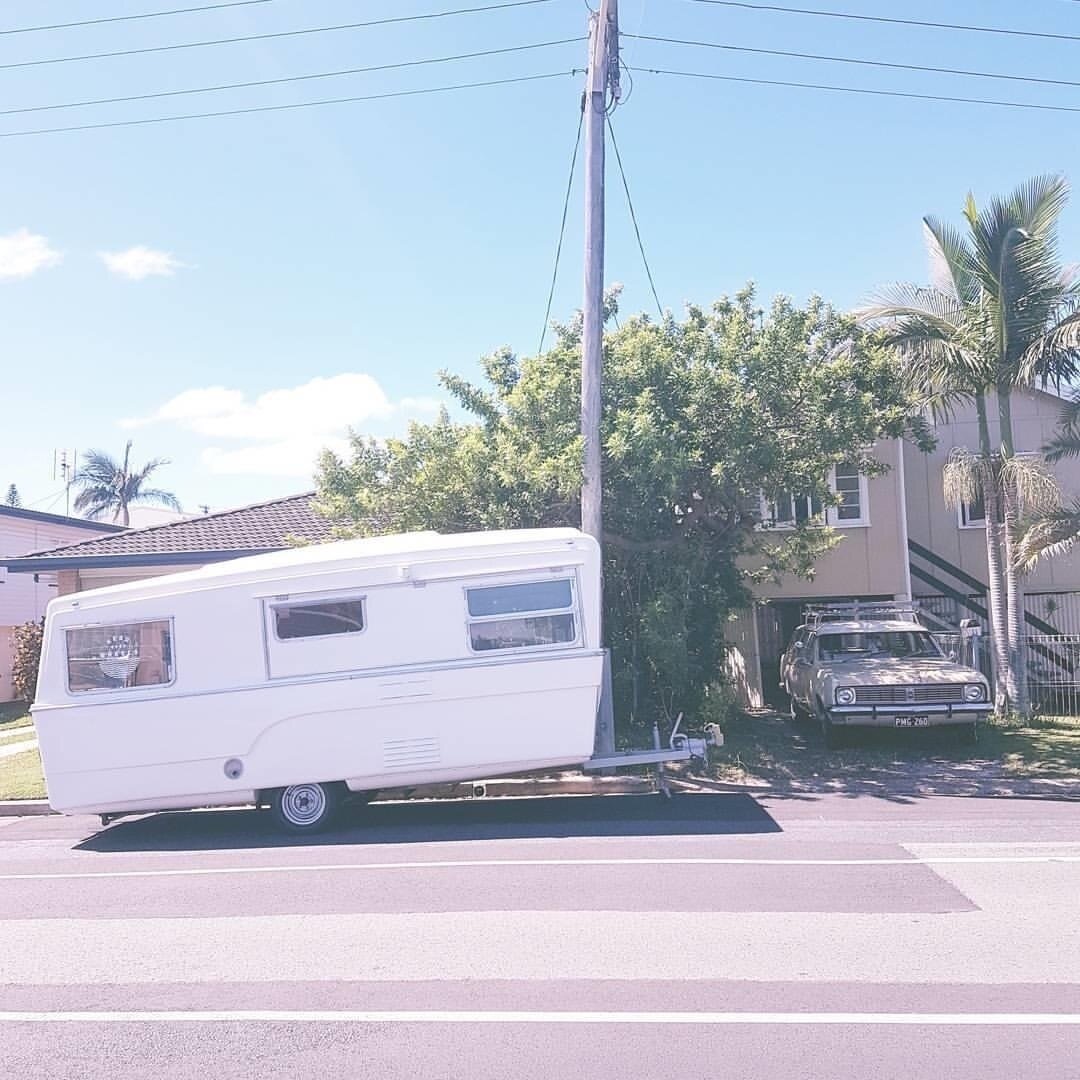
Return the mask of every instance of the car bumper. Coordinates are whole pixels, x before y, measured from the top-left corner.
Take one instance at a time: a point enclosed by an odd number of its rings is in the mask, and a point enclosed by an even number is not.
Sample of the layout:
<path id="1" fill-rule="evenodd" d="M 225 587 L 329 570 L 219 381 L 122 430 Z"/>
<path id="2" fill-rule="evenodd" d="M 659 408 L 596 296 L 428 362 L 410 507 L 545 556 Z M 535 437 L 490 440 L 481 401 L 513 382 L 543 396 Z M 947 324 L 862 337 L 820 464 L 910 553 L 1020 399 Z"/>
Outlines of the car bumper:
<path id="1" fill-rule="evenodd" d="M 990 704 L 986 702 L 970 703 L 911 705 L 836 705 L 827 710 L 832 723 L 844 726 L 890 727 L 899 726 L 940 726 L 954 724 L 967 724 L 986 720 L 991 710 Z"/>

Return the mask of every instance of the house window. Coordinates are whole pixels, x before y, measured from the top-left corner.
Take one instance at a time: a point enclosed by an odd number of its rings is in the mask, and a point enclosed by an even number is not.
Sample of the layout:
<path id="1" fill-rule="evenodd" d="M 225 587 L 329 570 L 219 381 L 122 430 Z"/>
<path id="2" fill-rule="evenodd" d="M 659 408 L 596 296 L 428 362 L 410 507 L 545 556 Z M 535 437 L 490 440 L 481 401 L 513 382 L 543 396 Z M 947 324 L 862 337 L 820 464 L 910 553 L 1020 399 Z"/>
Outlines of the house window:
<path id="1" fill-rule="evenodd" d="M 962 502 L 959 508 L 961 528 L 984 528 L 986 523 L 985 504 L 981 493 L 969 502 Z"/>
<path id="2" fill-rule="evenodd" d="M 274 625 L 277 638 L 283 640 L 329 636 L 362 632 L 365 626 L 364 602 L 362 598 L 355 599 L 285 604 L 273 606 Z"/>
<path id="3" fill-rule="evenodd" d="M 574 592 L 570 578 L 466 589 L 470 646 L 475 652 L 488 652 L 508 649 L 546 647 L 574 643 L 577 637 L 577 622 L 574 610 Z"/>
<path id="4" fill-rule="evenodd" d="M 781 491 L 771 500 L 764 500 L 763 519 L 777 528 L 792 528 L 821 518 L 823 507 L 821 499 L 815 496 L 797 495 L 789 491 Z"/>
<path id="5" fill-rule="evenodd" d="M 793 528 L 805 524 L 827 524 L 834 527 L 860 526 L 869 524 L 867 480 L 855 464 L 845 463 L 835 466 L 830 475 L 830 488 L 839 498 L 839 504 L 825 508 L 821 499 L 815 496 L 799 495 L 789 491 L 781 491 L 770 500 L 763 496 L 761 502 L 762 520 L 773 528 Z"/>
<path id="6" fill-rule="evenodd" d="M 841 500 L 838 505 L 829 509 L 830 523 L 841 525 L 847 525 L 864 523 L 866 519 L 865 507 L 866 499 L 864 489 L 865 479 L 854 464 L 840 464 L 835 467 L 832 487 Z"/>
<path id="7" fill-rule="evenodd" d="M 76 628 L 65 631 L 69 690 L 73 693 L 139 688 L 171 683 L 174 677 L 172 629 L 170 620 L 149 621 Z"/>

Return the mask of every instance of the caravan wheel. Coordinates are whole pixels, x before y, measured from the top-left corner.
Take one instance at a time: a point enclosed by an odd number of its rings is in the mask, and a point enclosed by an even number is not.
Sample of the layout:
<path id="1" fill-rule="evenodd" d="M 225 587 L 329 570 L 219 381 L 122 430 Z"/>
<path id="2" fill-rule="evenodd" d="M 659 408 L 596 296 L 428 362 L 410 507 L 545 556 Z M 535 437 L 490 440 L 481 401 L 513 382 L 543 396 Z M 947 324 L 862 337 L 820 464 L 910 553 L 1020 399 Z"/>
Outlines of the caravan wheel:
<path id="1" fill-rule="evenodd" d="M 329 783 L 305 783 L 275 790 L 271 795 L 270 804 L 275 823 L 283 830 L 294 833 L 314 833 L 326 827 L 335 815 L 342 801 L 341 785 Z"/>

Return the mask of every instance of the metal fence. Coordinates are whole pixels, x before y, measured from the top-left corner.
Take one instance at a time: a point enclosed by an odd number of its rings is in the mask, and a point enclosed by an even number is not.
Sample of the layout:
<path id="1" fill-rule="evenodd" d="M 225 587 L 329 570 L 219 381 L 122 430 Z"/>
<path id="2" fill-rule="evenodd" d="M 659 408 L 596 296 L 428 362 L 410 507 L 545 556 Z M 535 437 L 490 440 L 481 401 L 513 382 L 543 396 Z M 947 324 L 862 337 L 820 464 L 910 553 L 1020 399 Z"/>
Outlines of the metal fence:
<path id="1" fill-rule="evenodd" d="M 1080 715 L 1080 634 L 1065 634 L 1053 635 L 1040 634 L 1026 636 L 1028 690 L 1033 710 L 1042 715 Z"/>

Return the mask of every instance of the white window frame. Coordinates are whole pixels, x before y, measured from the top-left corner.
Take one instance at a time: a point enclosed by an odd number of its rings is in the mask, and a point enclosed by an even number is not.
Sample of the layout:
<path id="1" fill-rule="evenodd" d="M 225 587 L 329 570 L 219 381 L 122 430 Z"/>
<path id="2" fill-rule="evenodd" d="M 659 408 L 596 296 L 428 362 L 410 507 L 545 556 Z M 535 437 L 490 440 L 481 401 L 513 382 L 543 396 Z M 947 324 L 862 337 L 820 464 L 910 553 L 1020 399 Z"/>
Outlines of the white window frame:
<path id="1" fill-rule="evenodd" d="M 870 527 L 868 476 L 859 471 L 859 499 L 860 517 L 856 519 L 839 519 L 837 506 L 827 506 L 819 513 L 807 518 L 806 525 L 820 527 L 827 526 L 835 529 L 864 528 Z M 775 502 L 762 492 L 759 495 L 762 524 L 758 527 L 779 531 L 791 531 L 799 526 L 793 522 L 776 522 L 774 511 Z M 829 472 L 828 483 L 831 491 L 838 495 L 835 465 Z M 788 492 L 792 500 L 792 511 L 794 515 L 794 504 L 797 499 L 809 500 L 811 496 L 798 496 Z"/>
<path id="2" fill-rule="evenodd" d="M 968 504 L 962 503 L 956 507 L 958 529 L 964 530 L 985 530 L 986 525 L 985 510 L 985 505 L 983 518 L 974 521 L 968 520 L 967 510 Z"/>
<path id="3" fill-rule="evenodd" d="M 465 639 L 469 654 L 478 658 L 549 652 L 581 648 L 583 644 L 583 632 L 579 585 L 576 573 L 559 574 L 545 573 L 502 575 L 497 579 L 473 580 L 463 584 L 461 596 L 465 618 Z M 468 594 L 470 590 L 531 584 L 552 581 L 569 581 L 571 596 L 570 606 L 551 609 L 540 609 L 492 615 L 475 616 L 469 613 Z M 500 622 L 516 619 L 538 618 L 568 614 L 573 618 L 574 637 L 571 641 L 532 645 L 512 646 L 495 649 L 474 649 L 472 638 L 472 628 L 474 624 Z"/>
<path id="4" fill-rule="evenodd" d="M 275 598 L 265 601 L 269 634 L 275 642 L 287 647 L 296 643 L 334 638 L 356 637 L 366 634 L 368 629 L 367 594 L 350 593 L 294 595 Z M 280 637 L 277 631 L 276 609 L 281 608 L 360 601 L 363 624 L 361 630 L 338 634 L 326 634 L 299 636 L 287 638 Z"/>
<path id="5" fill-rule="evenodd" d="M 860 516 L 856 519 L 839 519 L 838 514 L 839 507 L 831 506 L 827 508 L 826 518 L 827 522 L 831 527 L 839 529 L 852 528 L 865 528 L 871 525 L 869 509 L 869 478 L 863 473 L 857 470 L 859 486 L 858 491 Z M 829 484 L 832 491 L 838 495 L 837 485 L 836 468 L 835 465 L 830 471 Z"/>
<path id="6" fill-rule="evenodd" d="M 175 625 L 173 616 L 159 616 L 157 617 L 141 617 L 114 622 L 104 622 L 84 623 L 63 627 L 63 643 L 64 689 L 67 696 L 80 701 L 88 695 L 111 694 L 129 695 L 150 692 L 158 692 L 175 684 L 178 670 Z M 115 628 L 136 626 L 147 623 L 166 623 L 169 629 L 170 677 L 168 681 L 136 686 L 118 686 L 92 687 L 82 690 L 73 690 L 71 686 L 70 655 L 68 649 L 68 632 L 82 630 L 107 630 Z"/>

